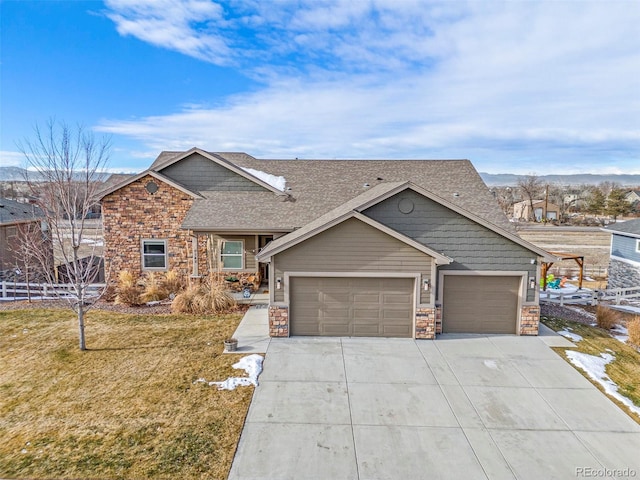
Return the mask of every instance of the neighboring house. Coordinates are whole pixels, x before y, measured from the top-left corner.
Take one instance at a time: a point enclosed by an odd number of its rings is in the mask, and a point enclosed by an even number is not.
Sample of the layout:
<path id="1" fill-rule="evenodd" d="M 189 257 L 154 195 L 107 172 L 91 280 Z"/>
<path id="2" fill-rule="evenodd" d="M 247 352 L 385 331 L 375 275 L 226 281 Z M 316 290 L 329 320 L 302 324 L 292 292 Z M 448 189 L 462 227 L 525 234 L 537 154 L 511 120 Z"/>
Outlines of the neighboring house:
<path id="1" fill-rule="evenodd" d="M 632 207 L 632 211 L 635 213 L 640 213 L 640 190 L 631 190 L 625 195 L 625 199 Z"/>
<path id="2" fill-rule="evenodd" d="M 539 318 L 538 285 L 540 262 L 556 260 L 546 252 L 518 237 L 471 163 L 466 160 L 260 160 L 243 153 L 212 153 L 195 148 L 185 152 L 163 152 L 149 169 L 106 190 L 102 199 L 106 266 L 115 278 L 122 269 L 137 273 L 172 270 L 197 278 L 205 275 L 244 278 L 260 273 L 268 280 L 270 335 L 275 336 L 302 335 L 328 335 L 432 338 L 440 332 L 537 334 Z"/>
<path id="3" fill-rule="evenodd" d="M 24 260 L 18 252 L 21 239 L 26 229 L 34 228 L 40 230 L 44 216 L 41 210 L 32 205 L 15 201 L 10 199 L 0 198 L 0 280 L 7 278 L 22 280 L 21 275 L 15 276 L 16 270 L 21 271 L 24 267 L 23 262 Z"/>
<path id="4" fill-rule="evenodd" d="M 560 217 L 560 207 L 557 205 L 550 202 L 546 202 L 545 200 L 533 200 L 533 216 L 538 223 L 544 219 L 551 221 L 558 220 Z M 531 202 L 526 200 L 524 201 L 518 202 L 513 205 L 513 218 L 520 220 L 527 221 L 532 218 L 531 211 Z"/>
<path id="5" fill-rule="evenodd" d="M 608 288 L 619 288 L 640 287 L 640 219 L 635 219 L 622 222 L 618 222 L 602 229 L 612 233 L 610 260 L 608 274 Z"/>

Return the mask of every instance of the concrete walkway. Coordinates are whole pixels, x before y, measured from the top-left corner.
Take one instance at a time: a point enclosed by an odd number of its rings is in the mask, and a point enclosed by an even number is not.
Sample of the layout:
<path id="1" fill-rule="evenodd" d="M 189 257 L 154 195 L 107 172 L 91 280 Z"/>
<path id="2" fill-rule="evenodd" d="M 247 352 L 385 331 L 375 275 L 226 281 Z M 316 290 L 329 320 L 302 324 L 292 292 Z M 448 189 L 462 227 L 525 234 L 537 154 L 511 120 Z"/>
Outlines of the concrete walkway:
<path id="1" fill-rule="evenodd" d="M 259 304 L 257 305 L 252 305 L 247 311 L 233 335 L 234 338 L 238 339 L 238 347 L 236 352 L 223 352 L 226 353 L 266 353 L 270 342 L 268 323 L 268 304 Z"/>
<path id="2" fill-rule="evenodd" d="M 259 384 L 253 397 L 229 479 L 516 479 L 623 478 L 640 477 L 640 426 L 548 347 L 548 343 L 566 345 L 566 340 L 547 333 L 540 337 L 441 335 L 435 342 L 398 339 L 327 338 L 271 339 Z"/>

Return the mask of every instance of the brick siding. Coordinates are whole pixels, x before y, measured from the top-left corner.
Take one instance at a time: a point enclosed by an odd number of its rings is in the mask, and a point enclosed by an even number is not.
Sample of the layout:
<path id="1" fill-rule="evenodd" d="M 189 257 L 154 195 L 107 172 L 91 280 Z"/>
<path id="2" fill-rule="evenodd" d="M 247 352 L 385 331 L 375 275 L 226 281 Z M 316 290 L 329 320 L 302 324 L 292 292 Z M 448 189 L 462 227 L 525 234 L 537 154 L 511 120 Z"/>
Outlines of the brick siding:
<path id="1" fill-rule="evenodd" d="M 289 326 L 288 307 L 284 306 L 269 306 L 269 335 L 272 337 L 289 337 Z"/>
<path id="2" fill-rule="evenodd" d="M 523 306 L 521 310 L 520 335 L 529 335 L 533 336 L 538 335 L 538 331 L 540 315 L 540 307 L 537 305 L 530 305 L 528 306 Z"/>
<path id="3" fill-rule="evenodd" d="M 175 270 L 178 274 L 186 276 L 192 274 L 191 241 L 188 231 L 179 228 L 194 200 L 191 196 L 153 177 L 148 175 L 104 197 L 102 203 L 105 246 L 104 250 L 105 262 L 105 271 L 109 272 L 111 283 L 117 282 L 118 273 L 123 270 L 128 270 L 135 275 L 143 274 L 141 259 L 141 239 L 167 239 L 168 270 Z M 158 185 L 158 190 L 152 194 L 145 189 L 145 185 L 151 181 Z"/>

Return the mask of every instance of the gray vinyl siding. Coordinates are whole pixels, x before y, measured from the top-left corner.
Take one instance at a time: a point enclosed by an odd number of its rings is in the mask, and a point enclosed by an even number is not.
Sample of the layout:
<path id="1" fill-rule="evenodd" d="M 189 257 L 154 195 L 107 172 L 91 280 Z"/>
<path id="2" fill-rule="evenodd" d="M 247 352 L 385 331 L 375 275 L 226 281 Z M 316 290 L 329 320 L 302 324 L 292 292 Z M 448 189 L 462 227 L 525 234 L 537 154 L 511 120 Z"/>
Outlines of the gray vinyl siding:
<path id="1" fill-rule="evenodd" d="M 372 272 L 421 273 L 423 279 L 431 279 L 432 258 L 424 253 L 356 219 L 349 219 L 276 255 L 274 260 L 275 276 L 284 279 L 284 272 Z M 276 303 L 284 301 L 284 289 L 274 291 Z M 421 303 L 430 303 L 429 293 L 421 290 Z"/>
<path id="2" fill-rule="evenodd" d="M 214 162 L 198 154 L 194 154 L 161 170 L 160 172 L 175 181 L 189 189 L 195 191 L 269 191 L 261 186 Z"/>
<path id="3" fill-rule="evenodd" d="M 400 193 L 367 209 L 363 213 L 367 216 L 453 259 L 450 265 L 438 266 L 444 270 L 502 271 L 527 271 L 529 276 L 536 277 L 536 265 L 531 265 L 531 259 L 537 258 L 537 254 L 513 242 L 507 238 L 415 192 L 409 190 Z M 404 214 L 399 211 L 398 205 L 401 199 L 410 200 L 415 206 L 410 213 Z M 527 289 L 527 302 L 535 301 L 535 290 Z"/>
<path id="4" fill-rule="evenodd" d="M 616 234 L 612 234 L 612 244 L 611 255 L 628 260 L 640 262 L 640 253 L 636 249 L 637 243 L 640 239 Z"/>

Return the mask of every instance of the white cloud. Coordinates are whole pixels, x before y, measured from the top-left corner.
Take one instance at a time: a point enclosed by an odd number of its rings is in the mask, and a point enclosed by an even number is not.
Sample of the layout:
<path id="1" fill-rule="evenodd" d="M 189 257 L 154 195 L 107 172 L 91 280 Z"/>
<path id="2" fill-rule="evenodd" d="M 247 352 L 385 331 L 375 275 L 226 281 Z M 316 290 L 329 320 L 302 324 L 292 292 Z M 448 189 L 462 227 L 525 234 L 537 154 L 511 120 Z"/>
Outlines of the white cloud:
<path id="1" fill-rule="evenodd" d="M 202 60 L 225 64 L 230 59 L 230 50 L 220 32 L 222 20 L 222 7 L 208 0 L 185 0 L 181 1 L 165 0 L 105 0 L 108 10 L 106 14 L 116 25 L 118 33 L 124 36 L 130 35 L 148 43 L 176 51 Z"/>
<path id="2" fill-rule="evenodd" d="M 214 62 L 240 62 L 248 72 L 268 82 L 263 89 L 230 97 L 219 108 L 189 107 L 170 115 L 148 117 L 133 121 L 108 120 L 97 129 L 136 139 L 155 151 L 198 146 L 218 151 L 239 150 L 266 157 L 471 158 L 480 170 L 495 171 L 593 171 L 595 166 L 640 172 L 640 90 L 637 82 L 640 75 L 640 9 L 629 8 L 632 2 L 452 2 L 440 3 L 380 1 L 266 2 L 242 2 L 240 12 L 196 0 L 161 10 L 154 1 L 132 8 L 129 2 L 108 1 L 119 30 L 155 44 Z M 167 34 L 156 38 L 147 33 L 147 22 L 159 21 Z"/>
<path id="3" fill-rule="evenodd" d="M 7 167 L 18 167 L 22 166 L 25 162 L 25 158 L 24 154 L 20 152 L 10 151 L 0 151 L 0 166 Z"/>

